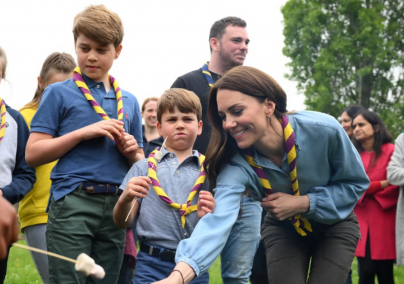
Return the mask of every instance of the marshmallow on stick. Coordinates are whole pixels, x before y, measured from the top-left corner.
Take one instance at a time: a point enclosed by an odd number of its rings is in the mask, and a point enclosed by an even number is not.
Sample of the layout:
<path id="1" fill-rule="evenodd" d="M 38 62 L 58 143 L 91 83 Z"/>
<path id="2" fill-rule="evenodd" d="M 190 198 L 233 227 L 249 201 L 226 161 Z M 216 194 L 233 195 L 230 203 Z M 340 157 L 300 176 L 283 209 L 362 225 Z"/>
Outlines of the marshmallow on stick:
<path id="1" fill-rule="evenodd" d="M 103 279 L 105 275 L 105 272 L 103 268 L 95 263 L 95 261 L 89 256 L 84 253 L 81 253 L 78 257 L 76 261 L 75 266 L 76 271 L 83 273 L 86 277 L 90 275 L 97 279 Z"/>
<path id="2" fill-rule="evenodd" d="M 161 151 L 162 149 L 165 145 L 166 141 L 168 137 L 169 136 L 167 136 L 164 141 L 159 151 L 156 152 L 154 158 L 155 156 L 155 159 L 159 161 L 160 159 L 161 161 L 162 155 L 162 151 Z"/>
<path id="3" fill-rule="evenodd" d="M 44 254 L 71 262 L 75 263 L 75 267 L 76 271 L 82 272 L 85 276 L 91 276 L 97 279 L 103 279 L 105 276 L 105 272 L 103 268 L 95 263 L 93 259 L 87 255 L 83 253 L 80 254 L 76 260 L 57 254 L 39 249 L 31 247 L 16 243 L 13 243 L 12 246 Z"/>

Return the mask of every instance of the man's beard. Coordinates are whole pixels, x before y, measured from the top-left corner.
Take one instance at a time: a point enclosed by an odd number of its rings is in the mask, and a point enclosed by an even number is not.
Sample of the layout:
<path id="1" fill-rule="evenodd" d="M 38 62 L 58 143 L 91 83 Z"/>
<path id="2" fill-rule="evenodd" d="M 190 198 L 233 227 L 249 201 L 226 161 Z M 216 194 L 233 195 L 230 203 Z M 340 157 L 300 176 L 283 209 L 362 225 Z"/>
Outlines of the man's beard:
<path id="1" fill-rule="evenodd" d="M 243 63 L 235 62 L 231 57 L 231 55 L 226 54 L 220 50 L 219 53 L 220 58 L 222 62 L 222 65 L 224 69 L 223 71 L 227 71 L 237 66 L 239 66 L 243 65 Z"/>

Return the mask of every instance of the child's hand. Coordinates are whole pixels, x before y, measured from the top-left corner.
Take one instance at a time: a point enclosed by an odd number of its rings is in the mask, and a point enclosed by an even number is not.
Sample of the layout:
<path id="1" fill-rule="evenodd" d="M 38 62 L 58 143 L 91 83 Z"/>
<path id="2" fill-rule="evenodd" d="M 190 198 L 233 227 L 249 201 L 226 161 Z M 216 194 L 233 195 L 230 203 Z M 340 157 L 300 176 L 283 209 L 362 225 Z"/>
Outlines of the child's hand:
<path id="1" fill-rule="evenodd" d="M 119 136 L 114 135 L 115 140 L 117 147 L 121 154 L 127 158 L 128 159 L 134 159 L 139 149 L 138 143 L 137 142 L 133 135 L 131 135 L 125 132 L 124 132 Z"/>
<path id="2" fill-rule="evenodd" d="M 112 140 L 114 140 L 114 136 L 119 137 L 120 137 L 123 132 L 125 131 L 123 127 L 123 122 L 118 120 L 112 119 L 108 120 L 103 120 L 98 122 L 82 128 L 80 130 L 79 129 L 82 140 L 88 140 L 99 137 L 106 136 Z"/>
<path id="3" fill-rule="evenodd" d="M 207 214 L 208 213 L 213 213 L 213 212 L 215 208 L 216 204 L 215 200 L 211 192 L 207 191 L 200 191 L 199 194 L 199 199 L 197 205 L 197 213 L 199 218 L 201 218 Z"/>
<path id="4" fill-rule="evenodd" d="M 138 177 L 135 177 L 130 179 L 125 188 L 120 198 L 121 200 L 126 202 L 131 203 L 135 197 L 138 198 L 143 198 L 148 195 L 148 190 L 150 190 L 150 184 L 152 183 L 150 179 L 146 176 L 142 176 Z"/>

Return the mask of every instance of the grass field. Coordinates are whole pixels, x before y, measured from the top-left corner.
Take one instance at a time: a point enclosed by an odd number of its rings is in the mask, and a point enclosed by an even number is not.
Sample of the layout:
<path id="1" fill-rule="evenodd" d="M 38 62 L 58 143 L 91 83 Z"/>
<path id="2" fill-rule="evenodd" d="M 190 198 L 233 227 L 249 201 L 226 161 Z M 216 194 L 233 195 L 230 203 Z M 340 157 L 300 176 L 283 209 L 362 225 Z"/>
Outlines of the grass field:
<path id="1" fill-rule="evenodd" d="M 8 264 L 8 268 L 6 278 L 4 284 L 21 284 L 42 283 L 42 282 L 37 272 L 29 252 L 25 250 L 17 248 L 11 248 L 10 253 Z M 210 284 L 218 284 L 222 283 L 220 272 L 220 260 L 218 259 L 214 264 L 209 271 L 210 273 Z M 397 284 L 404 283 L 404 267 L 400 267 L 394 266 L 395 283 Z M 356 260 L 355 260 L 352 266 L 353 274 L 352 273 L 353 283 L 358 283 L 357 267 Z M 23 240 L 18 242 L 24 244 L 26 243 Z"/>

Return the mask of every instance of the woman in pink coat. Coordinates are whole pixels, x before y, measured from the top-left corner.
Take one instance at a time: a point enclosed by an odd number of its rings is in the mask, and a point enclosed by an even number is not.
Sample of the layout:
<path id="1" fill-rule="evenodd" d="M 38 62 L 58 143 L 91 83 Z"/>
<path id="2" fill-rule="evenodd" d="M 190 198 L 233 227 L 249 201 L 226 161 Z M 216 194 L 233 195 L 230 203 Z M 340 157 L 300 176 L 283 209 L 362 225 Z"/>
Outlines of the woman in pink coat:
<path id="1" fill-rule="evenodd" d="M 355 255 L 357 257 L 360 268 L 359 275 L 359 284 L 374 283 L 376 274 L 379 284 L 390 283 L 394 283 L 393 266 L 396 257 L 395 244 L 395 228 L 396 208 L 398 197 L 398 187 L 389 184 L 387 180 L 387 167 L 394 150 L 394 145 L 390 143 L 392 141 L 392 137 L 377 114 L 367 110 L 363 110 L 354 117 L 352 124 L 354 137 L 353 142 L 360 154 L 366 172 L 371 182 L 369 187 L 357 204 L 354 210 L 358 218 L 362 238 L 358 243 Z"/>

